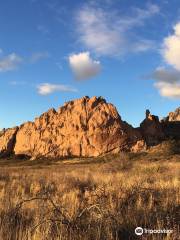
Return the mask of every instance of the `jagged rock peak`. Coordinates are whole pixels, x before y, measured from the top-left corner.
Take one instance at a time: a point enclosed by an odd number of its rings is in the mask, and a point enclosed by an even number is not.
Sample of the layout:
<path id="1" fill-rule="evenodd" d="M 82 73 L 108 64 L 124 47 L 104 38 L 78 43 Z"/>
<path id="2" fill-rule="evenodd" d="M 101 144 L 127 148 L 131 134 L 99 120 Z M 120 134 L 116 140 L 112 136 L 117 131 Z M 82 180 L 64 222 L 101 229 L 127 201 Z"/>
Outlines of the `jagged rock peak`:
<path id="1" fill-rule="evenodd" d="M 180 107 L 178 108 L 173 112 L 170 112 L 168 116 L 168 121 L 180 121 Z"/>
<path id="2" fill-rule="evenodd" d="M 144 145 L 141 135 L 138 130 L 135 129 L 126 123 L 122 121 L 115 107 L 111 104 L 106 102 L 105 98 L 99 97 L 94 97 L 90 98 L 86 96 L 82 98 L 72 101 L 66 103 L 56 111 L 55 109 L 51 109 L 44 113 L 38 118 L 36 118 L 34 122 L 27 122 L 21 125 L 16 134 L 15 143 L 11 149 L 11 151 L 18 155 L 19 154 L 27 155 L 33 157 L 40 157 L 38 156 L 48 157 L 81 156 L 85 156 L 85 157 L 102 155 L 110 152 L 127 151 L 133 150 L 137 151 Z M 0 139 L 4 140 L 4 134 Z"/>
<path id="3" fill-rule="evenodd" d="M 59 157 L 64 157 L 79 156 L 87 157 L 103 155 L 107 153 L 113 153 L 121 151 L 139 151 L 144 149 L 147 147 L 158 144 L 166 138 L 180 137 L 180 121 L 179 117 L 180 107 L 173 113 L 169 113 L 169 122 L 160 122 L 158 117 L 151 114 L 149 110 L 146 110 L 146 115 L 144 120 L 140 125 L 140 127 L 136 129 L 122 120 L 114 105 L 110 103 L 107 103 L 105 99 L 101 97 L 90 97 L 86 96 L 79 99 L 67 102 L 56 111 L 53 107 L 35 119 L 34 122 L 25 122 L 19 127 L 4 130 L 0 131 L 0 157 L 15 153 L 17 155 L 21 154 L 36 158 L 39 157 L 50 157 L 54 158 Z"/>
<path id="4" fill-rule="evenodd" d="M 147 109 L 145 115 L 146 113 L 146 120 L 155 121 L 159 122 L 159 117 L 154 115 L 151 115 L 150 111 L 148 110 L 150 109 Z"/>
<path id="5" fill-rule="evenodd" d="M 147 145 L 147 146 L 151 146 L 155 145 L 164 139 L 164 134 L 161 123 L 159 121 L 159 117 L 151 114 L 149 110 L 146 110 L 145 116 L 146 116 L 144 120 L 140 125 L 140 130 L 143 137 Z"/>
<path id="6" fill-rule="evenodd" d="M 99 97 L 94 96 L 90 98 L 89 96 L 84 96 L 84 97 L 71 101 L 65 102 L 63 107 L 65 107 L 75 105 L 81 104 L 84 105 L 89 104 L 93 104 L 106 103 L 106 100 L 102 97 L 101 96 Z"/>

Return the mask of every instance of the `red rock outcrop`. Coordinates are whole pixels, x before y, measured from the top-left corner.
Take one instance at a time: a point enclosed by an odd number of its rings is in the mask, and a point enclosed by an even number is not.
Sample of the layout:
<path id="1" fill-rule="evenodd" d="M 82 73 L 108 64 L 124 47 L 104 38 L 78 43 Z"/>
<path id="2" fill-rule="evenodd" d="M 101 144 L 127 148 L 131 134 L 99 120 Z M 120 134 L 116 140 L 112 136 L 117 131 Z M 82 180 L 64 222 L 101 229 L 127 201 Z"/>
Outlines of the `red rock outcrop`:
<path id="1" fill-rule="evenodd" d="M 173 112 L 170 112 L 168 116 L 162 120 L 162 123 L 161 121 L 166 137 L 166 138 L 171 139 L 180 139 L 180 107 L 178 108 Z"/>
<path id="2" fill-rule="evenodd" d="M 0 131 L 0 157 L 5 157 L 13 153 L 14 149 L 15 142 L 16 136 L 17 130 L 18 132 L 18 127 L 14 127 L 16 128 L 7 129 L 3 129 L 5 130 Z"/>
<path id="3" fill-rule="evenodd" d="M 15 154 L 23 154 L 34 157 L 42 156 L 51 157 L 78 156 L 97 156 L 111 152 L 117 152 L 123 150 L 129 150 L 134 148 L 136 152 L 138 145 L 136 146 L 137 141 L 142 139 L 141 134 L 136 130 L 125 122 L 122 121 L 116 109 L 112 104 L 108 103 L 102 98 L 92 97 L 93 98 L 84 97 L 83 98 L 65 103 L 64 106 L 59 108 L 58 111 L 52 109 L 42 115 L 33 122 L 28 122 L 20 126 L 19 130 L 16 137 L 16 142 L 14 150 Z"/>
<path id="4" fill-rule="evenodd" d="M 174 121 L 172 122 L 176 121 L 180 121 L 180 107 L 178 108 L 173 112 L 170 112 L 168 116 L 168 121 L 170 122 Z"/>
<path id="5" fill-rule="evenodd" d="M 158 117 L 154 115 L 151 115 L 150 111 L 148 110 L 146 110 L 146 117 L 144 121 L 140 124 L 140 130 L 147 145 L 147 146 L 151 146 L 155 145 L 159 143 L 166 138 L 165 137 L 165 136 L 162 125 L 160 122 Z"/>
<path id="6" fill-rule="evenodd" d="M 43 114 L 32 122 L 27 122 L 18 127 L 1 131 L 0 134 L 0 158 L 11 154 L 24 155 L 35 158 L 42 157 L 49 157 L 53 158 L 60 157 L 71 157 L 76 156 L 81 157 L 87 157 L 103 155 L 109 153 L 116 153 L 120 151 L 132 151 L 136 152 L 147 149 L 145 148 L 151 146 L 158 144 L 166 139 L 180 139 L 180 128 L 179 113 L 180 109 L 177 109 L 174 113 L 170 113 L 166 119 L 160 122 L 158 117 L 150 114 L 149 110 L 146 111 L 146 118 L 140 125 L 140 127 L 136 129 L 122 120 L 113 104 L 108 103 L 101 97 L 83 97 L 83 98 L 72 101 L 66 103 L 56 111 L 55 109 L 51 109 Z"/>

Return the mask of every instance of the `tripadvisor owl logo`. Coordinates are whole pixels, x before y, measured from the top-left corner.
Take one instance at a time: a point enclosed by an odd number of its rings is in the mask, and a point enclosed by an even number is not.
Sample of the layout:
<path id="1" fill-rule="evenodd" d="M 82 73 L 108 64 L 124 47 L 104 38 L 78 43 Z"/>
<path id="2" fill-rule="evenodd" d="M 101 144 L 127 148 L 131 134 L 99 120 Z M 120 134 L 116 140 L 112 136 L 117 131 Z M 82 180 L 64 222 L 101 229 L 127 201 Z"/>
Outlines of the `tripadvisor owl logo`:
<path id="1" fill-rule="evenodd" d="M 143 234 L 143 228 L 139 227 L 138 226 L 135 230 L 135 234 L 140 236 L 141 235 Z"/>
<path id="2" fill-rule="evenodd" d="M 136 235 L 141 236 L 143 234 L 172 234 L 173 232 L 173 230 L 171 229 L 148 229 L 144 228 L 144 229 L 141 227 L 136 227 L 135 232 Z"/>

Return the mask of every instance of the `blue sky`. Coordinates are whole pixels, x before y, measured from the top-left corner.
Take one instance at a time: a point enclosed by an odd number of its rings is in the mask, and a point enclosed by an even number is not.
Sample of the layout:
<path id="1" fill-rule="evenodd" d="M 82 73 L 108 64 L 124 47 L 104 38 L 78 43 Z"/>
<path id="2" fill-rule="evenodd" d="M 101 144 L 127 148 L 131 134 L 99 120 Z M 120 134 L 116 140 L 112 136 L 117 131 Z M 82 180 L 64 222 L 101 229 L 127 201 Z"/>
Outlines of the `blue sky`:
<path id="1" fill-rule="evenodd" d="M 180 0 L 164 0 L 150 1 L 128 0 L 67 1 L 59 0 L 7 0 L 1 2 L 0 11 L 0 84 L 1 88 L 0 99 L 0 128 L 18 125 L 28 120 L 32 120 L 43 112 L 52 107 L 57 108 L 67 101 L 84 96 L 102 96 L 115 105 L 123 119 L 136 127 L 144 118 L 144 113 L 147 108 L 161 117 L 165 116 L 180 105 Z"/>

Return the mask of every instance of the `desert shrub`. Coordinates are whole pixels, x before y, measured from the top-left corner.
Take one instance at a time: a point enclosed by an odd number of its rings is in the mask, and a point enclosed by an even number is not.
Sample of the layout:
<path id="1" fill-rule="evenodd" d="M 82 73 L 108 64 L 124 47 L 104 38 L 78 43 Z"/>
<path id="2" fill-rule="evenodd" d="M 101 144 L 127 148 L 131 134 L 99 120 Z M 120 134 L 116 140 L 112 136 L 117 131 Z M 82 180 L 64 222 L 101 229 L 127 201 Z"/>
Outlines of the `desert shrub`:
<path id="1" fill-rule="evenodd" d="M 9 174 L 7 173 L 0 173 L 0 181 L 9 182 L 10 178 Z"/>
<path id="2" fill-rule="evenodd" d="M 170 154 L 180 154 L 180 141 L 175 141 L 175 140 L 171 142 L 170 142 L 169 146 L 170 144 L 169 148 Z"/>
<path id="3" fill-rule="evenodd" d="M 84 178 L 74 177 L 68 176 L 66 179 L 67 184 L 70 188 L 71 190 L 71 188 L 78 189 L 81 193 L 85 193 L 85 191 L 92 191 L 96 189 L 96 187 L 97 187 L 92 175 L 90 174 L 89 174 Z"/>
<path id="4" fill-rule="evenodd" d="M 28 231 L 31 225 L 33 224 L 34 220 L 33 212 L 30 210 L 19 211 L 21 210 L 15 207 L 14 208 L 12 207 L 5 211 L 2 211 L 0 215 L 1 222 L 0 223 L 0 227 L 1 231 L 0 233 L 1 239 L 6 240 L 22 240 L 27 238 Z"/>

